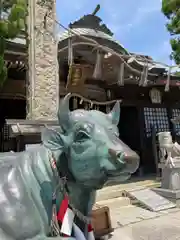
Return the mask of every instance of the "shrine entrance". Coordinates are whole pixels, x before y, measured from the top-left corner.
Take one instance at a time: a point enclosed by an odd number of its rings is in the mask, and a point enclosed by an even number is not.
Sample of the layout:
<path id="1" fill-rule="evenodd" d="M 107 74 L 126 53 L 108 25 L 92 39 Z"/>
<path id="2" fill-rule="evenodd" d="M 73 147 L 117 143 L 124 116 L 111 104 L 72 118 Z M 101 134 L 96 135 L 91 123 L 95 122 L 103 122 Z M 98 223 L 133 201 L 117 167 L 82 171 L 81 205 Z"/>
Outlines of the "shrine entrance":
<path id="1" fill-rule="evenodd" d="M 26 102 L 25 100 L 15 99 L 0 99 L 0 114 L 1 112 L 0 119 L 0 152 L 4 152 L 11 151 L 11 150 L 16 151 L 16 145 L 14 139 L 10 137 L 9 126 L 8 127 L 5 121 L 7 120 L 5 119 L 25 119 L 26 117 Z"/>
<path id="2" fill-rule="evenodd" d="M 132 106 L 121 106 L 120 121 L 118 126 L 120 134 L 120 139 L 139 155 L 140 155 L 140 134 L 138 116 L 138 110 L 136 107 Z"/>

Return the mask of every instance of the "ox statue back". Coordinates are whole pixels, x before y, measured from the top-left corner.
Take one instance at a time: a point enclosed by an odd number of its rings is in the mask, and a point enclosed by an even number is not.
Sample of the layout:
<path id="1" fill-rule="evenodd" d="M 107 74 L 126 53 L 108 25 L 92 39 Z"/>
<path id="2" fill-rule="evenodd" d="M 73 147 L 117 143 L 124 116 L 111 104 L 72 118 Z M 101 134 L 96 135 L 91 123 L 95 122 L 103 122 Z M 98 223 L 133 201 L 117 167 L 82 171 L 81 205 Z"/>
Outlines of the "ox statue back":
<path id="1" fill-rule="evenodd" d="M 116 177 L 123 181 L 128 179 L 132 173 L 136 171 L 139 163 L 139 159 L 138 155 L 122 142 L 119 138 L 117 125 L 119 121 L 120 109 L 118 101 L 108 115 L 96 110 L 84 110 L 80 109 L 72 111 L 69 110 L 69 100 L 72 94 L 68 94 L 61 102 L 58 114 L 59 128 L 55 129 L 44 129 L 42 133 L 42 144 L 30 150 L 18 153 L 0 153 L 0 239 L 7 240 L 26 240 L 77 239 L 75 232 L 72 229 L 72 235 L 68 237 L 61 234 L 58 230 L 56 213 L 64 200 L 64 196 L 68 197 L 69 204 L 73 206 L 71 209 L 75 215 L 73 222 L 75 223 L 74 228 L 77 227 L 87 236 L 87 220 L 91 212 L 95 199 L 96 190 L 102 188 L 107 181 Z M 54 193 L 52 197 L 52 192 L 56 193 L 56 199 Z M 52 230 L 54 226 L 54 233 Z"/>

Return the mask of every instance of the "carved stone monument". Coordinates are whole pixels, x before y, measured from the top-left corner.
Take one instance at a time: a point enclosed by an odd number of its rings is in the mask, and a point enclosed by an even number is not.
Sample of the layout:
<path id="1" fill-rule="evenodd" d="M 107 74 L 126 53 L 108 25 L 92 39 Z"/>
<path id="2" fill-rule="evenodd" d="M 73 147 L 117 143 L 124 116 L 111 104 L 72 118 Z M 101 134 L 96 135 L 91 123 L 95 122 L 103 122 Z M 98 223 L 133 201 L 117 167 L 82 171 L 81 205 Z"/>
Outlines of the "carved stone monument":
<path id="1" fill-rule="evenodd" d="M 58 72 L 57 49 L 57 42 L 55 38 L 55 26 L 56 12 L 55 8 L 56 2 L 55 0 L 48 0 L 43 2 L 36 0 L 29 0 L 28 7 L 29 12 L 28 21 L 28 33 L 29 37 L 28 50 L 28 58 L 29 69 L 28 73 L 27 102 L 27 118 L 31 120 L 53 120 L 57 118 L 57 114 L 59 102 L 59 79 Z"/>
<path id="2" fill-rule="evenodd" d="M 180 204 L 180 146 L 177 142 L 173 143 L 172 138 L 170 132 L 162 132 L 158 134 L 160 151 L 161 153 L 161 160 L 159 164 L 159 168 L 161 168 L 162 172 L 161 188 L 152 189 L 157 193 L 165 197 L 174 202 L 178 205 Z"/>

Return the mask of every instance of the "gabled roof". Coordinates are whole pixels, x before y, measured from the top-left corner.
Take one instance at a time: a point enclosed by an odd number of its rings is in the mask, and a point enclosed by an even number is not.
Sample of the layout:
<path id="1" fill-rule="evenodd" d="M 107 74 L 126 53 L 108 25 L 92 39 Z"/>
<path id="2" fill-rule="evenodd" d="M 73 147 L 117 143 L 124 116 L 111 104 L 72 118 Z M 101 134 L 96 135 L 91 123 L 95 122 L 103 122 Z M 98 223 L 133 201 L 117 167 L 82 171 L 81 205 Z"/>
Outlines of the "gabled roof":
<path id="1" fill-rule="evenodd" d="M 148 65 L 149 72 L 160 74 L 168 72 L 168 68 L 162 64 L 153 62 L 153 59 L 151 57 L 143 55 L 137 54 L 132 53 L 127 51 L 123 45 L 113 37 L 113 34 L 109 28 L 104 24 L 103 24 L 101 19 L 97 16 L 92 14 L 88 14 L 73 23 L 70 23 L 69 26 L 72 31 L 69 34 L 69 30 L 65 30 L 63 33 L 57 35 L 57 38 L 59 42 L 59 46 L 60 48 L 66 46 L 68 38 L 76 35 L 89 37 L 91 38 L 100 39 L 104 40 L 104 45 L 107 45 L 107 47 L 111 48 L 119 53 L 124 54 L 127 56 L 128 62 L 132 67 L 141 69 L 147 64 L 147 60 L 152 62 L 149 62 Z M 21 45 L 25 45 L 26 41 L 22 38 L 15 38 L 17 39 L 9 40 L 9 42 L 10 42 Z"/>
<path id="2" fill-rule="evenodd" d="M 119 48 L 120 48 L 122 52 L 128 54 L 127 50 L 116 40 L 115 41 L 114 37 L 104 32 L 90 28 L 73 28 L 71 34 L 70 34 L 68 30 L 67 30 L 58 37 L 60 44 L 63 41 L 68 39 L 69 37 L 76 36 L 76 35 L 90 37 L 103 39 L 116 44 L 118 49 Z"/>
<path id="3" fill-rule="evenodd" d="M 117 43 L 120 45 L 113 37 L 108 34 L 105 33 L 101 31 L 90 28 L 73 28 L 72 31 L 71 36 L 74 35 L 83 35 L 96 37 L 101 38 L 107 39 L 107 40 L 116 42 Z M 61 35 L 59 35 L 59 41 L 64 41 L 62 40 L 66 39 L 70 37 L 70 35 L 68 30 L 66 31 Z"/>

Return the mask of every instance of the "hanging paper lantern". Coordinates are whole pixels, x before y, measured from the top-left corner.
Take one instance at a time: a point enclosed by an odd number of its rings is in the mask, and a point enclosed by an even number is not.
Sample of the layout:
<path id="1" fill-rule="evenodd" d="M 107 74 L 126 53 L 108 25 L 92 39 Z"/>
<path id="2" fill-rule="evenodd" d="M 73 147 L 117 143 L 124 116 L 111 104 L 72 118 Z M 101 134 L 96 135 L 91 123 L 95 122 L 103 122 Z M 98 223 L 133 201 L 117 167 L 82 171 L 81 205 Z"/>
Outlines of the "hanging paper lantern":
<path id="1" fill-rule="evenodd" d="M 168 92 L 169 90 L 170 83 L 171 71 L 171 67 L 169 67 L 168 76 L 167 74 L 167 79 L 165 87 L 165 92 Z"/>
<path id="2" fill-rule="evenodd" d="M 152 88 L 149 93 L 150 95 L 150 96 L 152 103 L 160 104 L 162 99 L 161 92 L 155 88 Z"/>
<path id="3" fill-rule="evenodd" d="M 93 78 L 98 79 L 102 78 L 102 56 L 103 58 L 102 52 L 101 54 L 99 50 L 97 51 L 96 62 L 95 67 L 93 75 Z"/>
<path id="4" fill-rule="evenodd" d="M 144 72 L 144 76 L 143 85 L 144 87 L 147 86 L 148 80 L 148 62 L 147 60 L 146 66 Z"/>
<path id="5" fill-rule="evenodd" d="M 73 108 L 74 110 L 78 108 L 78 101 L 76 97 L 74 97 L 73 100 Z"/>
<path id="6" fill-rule="evenodd" d="M 144 64 L 143 69 L 143 71 L 141 73 L 141 77 L 139 82 L 139 86 L 143 86 L 144 85 L 146 72 L 147 71 L 146 68 L 147 70 L 146 64 Z"/>
<path id="7" fill-rule="evenodd" d="M 118 84 L 119 86 L 123 86 L 124 84 L 124 69 L 125 67 L 124 62 L 120 64 L 120 66 L 118 74 Z"/>
<path id="8" fill-rule="evenodd" d="M 111 98 L 111 91 L 109 90 L 107 90 L 107 97 L 109 101 Z"/>
<path id="9" fill-rule="evenodd" d="M 93 102 L 91 100 L 90 109 L 93 109 Z"/>

